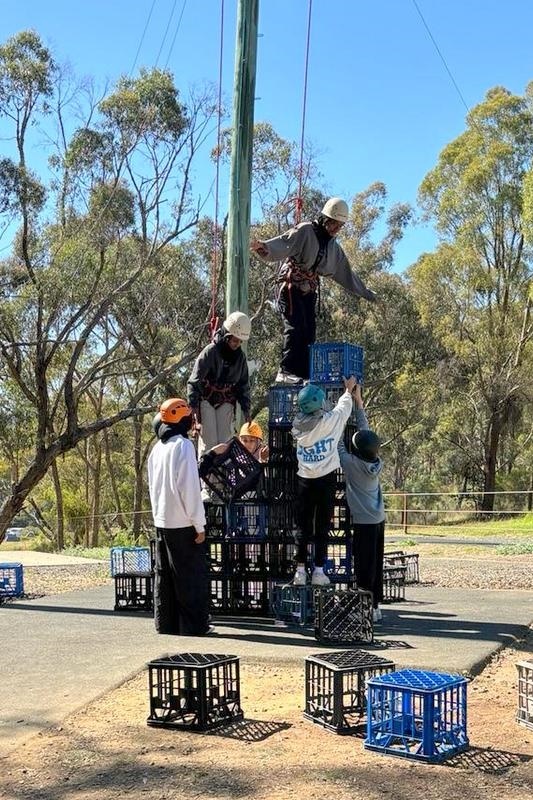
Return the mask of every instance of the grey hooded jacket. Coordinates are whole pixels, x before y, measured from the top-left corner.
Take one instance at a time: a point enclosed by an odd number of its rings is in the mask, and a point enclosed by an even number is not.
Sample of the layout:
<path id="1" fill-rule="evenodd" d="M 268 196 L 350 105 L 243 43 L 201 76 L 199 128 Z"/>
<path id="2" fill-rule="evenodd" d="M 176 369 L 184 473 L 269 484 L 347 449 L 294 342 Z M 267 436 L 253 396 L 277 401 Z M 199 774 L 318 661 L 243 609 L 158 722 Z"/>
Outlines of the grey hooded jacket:
<path id="1" fill-rule="evenodd" d="M 298 267 L 305 271 L 311 271 L 315 264 L 319 251 L 319 243 L 311 222 L 303 222 L 277 237 L 262 242 L 269 254 L 261 257 L 270 262 L 283 261 L 279 275 L 283 278 L 290 268 L 289 258 L 293 260 Z M 358 275 L 352 271 L 350 264 L 340 245 L 334 237 L 327 243 L 324 255 L 316 269 L 317 274 L 321 276 L 330 277 L 350 293 L 373 302 L 377 297 L 375 293 L 366 287 Z M 299 288 L 305 292 L 310 290 L 303 283 Z"/>
<path id="2" fill-rule="evenodd" d="M 244 414 L 249 413 L 251 403 L 250 398 L 249 376 L 246 356 L 241 349 L 231 354 L 230 360 L 225 359 L 223 340 L 228 333 L 222 326 L 215 334 L 214 341 L 203 349 L 197 358 L 187 384 L 187 396 L 189 405 L 194 408 L 198 408 L 200 401 L 206 399 L 211 401 L 212 405 L 220 404 L 220 396 L 215 403 L 210 400 L 209 386 L 226 390 L 229 402 L 238 401 Z"/>
<path id="3" fill-rule="evenodd" d="M 382 523 L 385 519 L 384 503 L 380 483 L 380 476 L 383 466 L 383 461 L 379 457 L 376 462 L 367 462 L 355 455 L 348 453 L 341 438 L 339 445 L 339 453 L 341 465 L 345 475 L 346 485 L 346 497 L 350 510 L 353 523 L 362 525 Z M 356 425 L 359 430 L 365 430 L 369 429 L 368 421 L 364 409 L 356 409 Z"/>

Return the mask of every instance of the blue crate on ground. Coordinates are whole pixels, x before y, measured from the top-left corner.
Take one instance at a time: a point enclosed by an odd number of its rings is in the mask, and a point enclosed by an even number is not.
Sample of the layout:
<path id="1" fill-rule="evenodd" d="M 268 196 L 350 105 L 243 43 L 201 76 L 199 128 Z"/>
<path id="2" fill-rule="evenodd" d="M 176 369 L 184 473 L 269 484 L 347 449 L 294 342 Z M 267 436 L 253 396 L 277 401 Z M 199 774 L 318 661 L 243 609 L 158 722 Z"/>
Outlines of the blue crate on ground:
<path id="1" fill-rule="evenodd" d="M 372 678 L 368 681 L 367 736 L 364 742 L 365 749 L 430 762 L 439 762 L 467 749 L 469 745 L 466 728 L 467 714 L 467 680 L 459 675 L 406 669 Z"/>
<path id="2" fill-rule="evenodd" d="M 355 376 L 359 383 L 363 383 L 364 367 L 364 352 L 362 347 L 352 344 L 336 342 L 330 343 L 312 344 L 310 350 L 310 375 L 312 383 L 329 383 L 342 384 L 343 377 Z"/>
<path id="3" fill-rule="evenodd" d="M 22 563 L 12 562 L 0 563 L 0 597 L 19 597 L 24 594 L 23 567 Z"/>
<path id="4" fill-rule="evenodd" d="M 270 602 L 272 612 L 277 620 L 285 623 L 289 625 L 304 626 L 312 625 L 314 618 L 314 593 L 317 589 L 309 584 L 302 586 L 296 586 L 292 584 L 272 584 Z"/>
<path id="5" fill-rule="evenodd" d="M 110 562 L 111 576 L 127 574 L 149 574 L 151 571 L 151 565 L 150 548 L 144 547 L 112 547 L 110 553 Z"/>
<path id="6" fill-rule="evenodd" d="M 302 385 L 290 385 L 280 384 L 272 386 L 269 390 L 268 400 L 269 416 L 269 427 L 282 426 L 286 427 L 291 425 L 294 417 L 297 411 L 297 400 L 298 394 L 302 388 Z"/>
<path id="7" fill-rule="evenodd" d="M 268 527 L 268 507 L 266 503 L 255 501 L 242 501 L 229 504 L 226 508 L 226 515 L 225 538 L 237 541 L 260 541 L 266 538 Z"/>

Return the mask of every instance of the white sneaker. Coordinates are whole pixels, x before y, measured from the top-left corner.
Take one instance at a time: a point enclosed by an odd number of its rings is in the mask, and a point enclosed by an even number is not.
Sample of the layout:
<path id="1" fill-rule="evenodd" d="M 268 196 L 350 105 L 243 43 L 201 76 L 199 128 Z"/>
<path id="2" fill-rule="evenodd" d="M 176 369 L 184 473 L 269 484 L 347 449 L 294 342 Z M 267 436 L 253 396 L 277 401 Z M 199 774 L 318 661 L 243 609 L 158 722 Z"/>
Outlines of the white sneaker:
<path id="1" fill-rule="evenodd" d="M 311 581 L 312 585 L 317 586 L 323 586 L 330 585 L 331 582 L 329 578 L 323 571 L 323 569 L 319 569 L 315 568 L 313 572 Z"/>
<path id="2" fill-rule="evenodd" d="M 307 573 L 301 569 L 297 569 L 294 576 L 293 581 L 293 585 L 298 586 L 305 586 L 307 582 Z"/>
<path id="3" fill-rule="evenodd" d="M 286 384 L 291 385 L 295 385 L 303 383 L 303 379 L 290 373 L 284 371 L 280 369 L 277 374 L 275 379 L 275 383 Z"/>
<path id="4" fill-rule="evenodd" d="M 378 607 L 373 609 L 373 622 L 376 623 L 381 623 L 382 621 L 382 613 L 380 608 Z"/>

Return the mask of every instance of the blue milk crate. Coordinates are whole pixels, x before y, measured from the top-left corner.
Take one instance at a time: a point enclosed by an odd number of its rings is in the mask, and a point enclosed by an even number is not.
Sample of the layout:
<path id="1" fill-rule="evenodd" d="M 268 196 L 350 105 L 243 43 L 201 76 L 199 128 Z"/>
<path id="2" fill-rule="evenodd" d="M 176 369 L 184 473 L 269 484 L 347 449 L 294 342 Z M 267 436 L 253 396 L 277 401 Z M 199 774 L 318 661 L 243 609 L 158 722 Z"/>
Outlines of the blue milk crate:
<path id="1" fill-rule="evenodd" d="M 346 580 L 353 578 L 354 572 L 351 539 L 347 539 L 343 544 L 337 541 L 332 542 L 328 542 L 326 560 L 324 564 L 324 571 L 331 580 L 342 579 Z"/>
<path id="2" fill-rule="evenodd" d="M 303 586 L 288 584 L 273 584 L 271 588 L 270 604 L 272 612 L 276 619 L 290 625 L 302 626 L 307 626 L 312 624 L 314 619 L 314 593 L 316 588 L 308 584 Z"/>
<path id="3" fill-rule="evenodd" d="M 353 375 L 359 383 L 363 383 L 364 367 L 364 352 L 361 346 L 346 343 L 336 342 L 332 343 L 313 344 L 310 348 L 310 376 L 313 383 L 341 384 L 344 377 L 348 378 Z"/>
<path id="4" fill-rule="evenodd" d="M 260 541 L 266 539 L 268 519 L 266 503 L 254 501 L 242 501 L 229 504 L 226 508 L 226 527 L 225 538 L 235 541 Z"/>
<path id="5" fill-rule="evenodd" d="M 469 745 L 466 728 L 467 720 L 467 680 L 460 675 L 405 669 L 373 678 L 368 681 L 367 734 L 364 744 L 366 749 L 429 762 L 439 762 L 467 749 Z"/>
<path id="6" fill-rule="evenodd" d="M 121 574 L 149 574 L 151 571 L 151 566 L 150 549 L 146 547 L 112 547 L 110 553 L 110 561 L 111 577 Z"/>
<path id="7" fill-rule="evenodd" d="M 269 416 L 269 426 L 290 426 L 298 409 L 297 406 L 297 397 L 304 385 L 290 385 L 280 384 L 272 386 L 269 390 L 268 400 Z"/>
<path id="8" fill-rule="evenodd" d="M 12 562 L 10 563 L 0 563 L 0 597 L 19 597 L 24 594 L 23 567 L 22 563 Z"/>

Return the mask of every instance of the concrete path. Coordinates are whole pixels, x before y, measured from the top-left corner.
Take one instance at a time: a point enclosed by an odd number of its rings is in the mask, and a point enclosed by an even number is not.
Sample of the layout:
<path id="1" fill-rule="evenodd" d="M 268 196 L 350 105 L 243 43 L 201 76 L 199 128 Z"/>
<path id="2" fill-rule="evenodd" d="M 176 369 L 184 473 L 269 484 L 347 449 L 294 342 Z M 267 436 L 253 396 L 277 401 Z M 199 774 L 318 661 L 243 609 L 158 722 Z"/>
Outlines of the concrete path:
<path id="1" fill-rule="evenodd" d="M 91 564 L 104 563 L 109 563 L 109 559 L 102 561 L 92 558 L 65 555 L 57 553 L 45 553 L 37 551 L 23 550 L 9 550 L 0 548 L 0 563 L 20 563 L 24 566 L 58 566 L 82 564 L 93 563 Z"/>
<path id="2" fill-rule="evenodd" d="M 225 619 L 216 624 L 216 635 L 203 638 L 160 636 L 155 633 L 153 622 L 148 616 L 113 612 L 114 596 L 112 584 L 96 589 L 74 592 L 32 600 L 20 600 L 0 606 L 0 637 L 2 657 L 2 673 L 0 697 L 0 756 L 17 746 L 23 738 L 44 728 L 59 723 L 69 713 L 81 707 L 142 669 L 148 661 L 162 654 L 191 651 L 237 654 L 243 661 L 256 659 L 299 660 L 324 648 L 315 642 L 312 631 L 291 630 L 276 626 L 272 620 Z M 397 665 L 474 674 L 498 647 L 513 642 L 533 620 L 533 592 L 442 589 L 434 587 L 407 587 L 408 601 L 384 607 L 384 624 L 377 629 L 376 645 L 365 649 L 391 657 Z"/>

